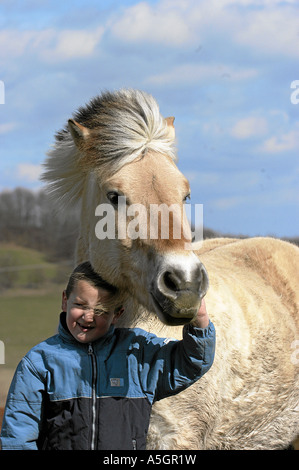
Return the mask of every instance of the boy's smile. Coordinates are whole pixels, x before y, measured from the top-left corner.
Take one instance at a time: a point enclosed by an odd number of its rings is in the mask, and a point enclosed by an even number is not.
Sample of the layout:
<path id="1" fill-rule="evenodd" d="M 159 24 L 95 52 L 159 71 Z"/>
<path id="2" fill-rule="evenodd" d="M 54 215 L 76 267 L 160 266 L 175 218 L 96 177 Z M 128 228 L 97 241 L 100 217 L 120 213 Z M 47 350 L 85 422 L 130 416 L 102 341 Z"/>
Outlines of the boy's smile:
<path id="1" fill-rule="evenodd" d="M 85 332 L 94 328 L 94 326 L 92 326 L 84 325 L 79 322 L 77 322 L 77 324 L 82 330 L 83 331 Z"/>
<path id="2" fill-rule="evenodd" d="M 64 290 L 62 297 L 62 307 L 66 314 L 66 321 L 69 331 L 76 340 L 83 343 L 92 342 L 98 339 L 107 333 L 111 325 L 115 324 L 121 312 L 115 313 L 112 307 L 106 311 L 103 307 L 111 295 L 102 288 L 98 288 L 83 280 L 76 281 L 76 284 L 68 299 Z M 98 307 L 102 304 L 102 308 Z"/>

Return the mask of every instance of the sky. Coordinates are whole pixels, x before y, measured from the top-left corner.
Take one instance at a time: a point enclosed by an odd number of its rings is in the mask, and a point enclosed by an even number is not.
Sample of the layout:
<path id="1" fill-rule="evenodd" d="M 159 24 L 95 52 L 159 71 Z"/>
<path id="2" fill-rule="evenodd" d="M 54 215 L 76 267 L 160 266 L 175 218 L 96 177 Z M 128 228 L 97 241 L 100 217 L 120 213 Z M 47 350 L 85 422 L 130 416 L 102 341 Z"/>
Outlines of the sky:
<path id="1" fill-rule="evenodd" d="M 115 90 L 125 87 L 136 88 L 149 92 L 157 99 L 163 116 L 175 116 L 179 168 L 190 181 L 192 204 L 203 204 L 204 226 L 224 233 L 264 236 L 291 237 L 299 234 L 299 0 L 149 0 L 145 1 L 77 0 L 66 2 L 55 0 L 0 0 L 0 191 L 23 187 L 38 191 L 42 186 L 39 179 L 46 152 L 54 141 L 53 137 L 79 107 L 104 90 Z"/>

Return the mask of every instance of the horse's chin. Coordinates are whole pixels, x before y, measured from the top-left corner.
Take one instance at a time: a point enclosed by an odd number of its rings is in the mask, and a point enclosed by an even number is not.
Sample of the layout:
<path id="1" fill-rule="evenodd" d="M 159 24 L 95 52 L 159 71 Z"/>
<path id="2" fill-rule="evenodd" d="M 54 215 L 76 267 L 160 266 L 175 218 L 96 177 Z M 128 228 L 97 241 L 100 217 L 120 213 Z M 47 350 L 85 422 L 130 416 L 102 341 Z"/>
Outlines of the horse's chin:
<path id="1" fill-rule="evenodd" d="M 158 301 L 153 294 L 151 296 L 154 306 L 155 311 L 158 317 L 164 325 L 173 326 L 186 325 L 192 321 L 196 315 L 197 311 L 197 308 L 192 309 L 188 309 L 188 312 L 175 309 L 170 303 L 163 307 Z"/>

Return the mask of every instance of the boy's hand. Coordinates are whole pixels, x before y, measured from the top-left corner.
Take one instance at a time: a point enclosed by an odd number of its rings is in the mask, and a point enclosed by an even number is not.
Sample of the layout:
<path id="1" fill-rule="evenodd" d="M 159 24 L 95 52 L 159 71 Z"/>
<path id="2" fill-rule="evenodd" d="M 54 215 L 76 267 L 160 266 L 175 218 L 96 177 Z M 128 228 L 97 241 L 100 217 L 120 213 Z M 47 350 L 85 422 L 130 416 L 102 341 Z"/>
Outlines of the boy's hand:
<path id="1" fill-rule="evenodd" d="M 207 327 L 209 323 L 209 319 L 204 298 L 203 298 L 201 302 L 200 308 L 198 310 L 197 315 L 193 321 L 191 323 L 195 326 L 201 328 L 205 328 Z"/>

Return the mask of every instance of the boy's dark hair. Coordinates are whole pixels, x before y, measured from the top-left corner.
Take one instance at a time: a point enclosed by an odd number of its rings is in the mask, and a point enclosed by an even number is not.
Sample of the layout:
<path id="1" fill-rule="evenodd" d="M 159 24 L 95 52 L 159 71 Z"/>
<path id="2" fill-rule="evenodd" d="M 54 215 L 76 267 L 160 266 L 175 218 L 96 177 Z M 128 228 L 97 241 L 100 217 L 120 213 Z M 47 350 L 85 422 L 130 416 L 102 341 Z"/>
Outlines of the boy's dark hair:
<path id="1" fill-rule="evenodd" d="M 75 285 L 79 280 L 83 280 L 87 282 L 97 288 L 102 288 L 108 292 L 112 295 L 118 294 L 118 289 L 114 286 L 103 280 L 99 274 L 94 271 L 90 263 L 91 262 L 83 262 L 76 267 L 72 273 L 69 279 L 66 289 L 66 296 L 68 299 L 73 290 Z"/>

